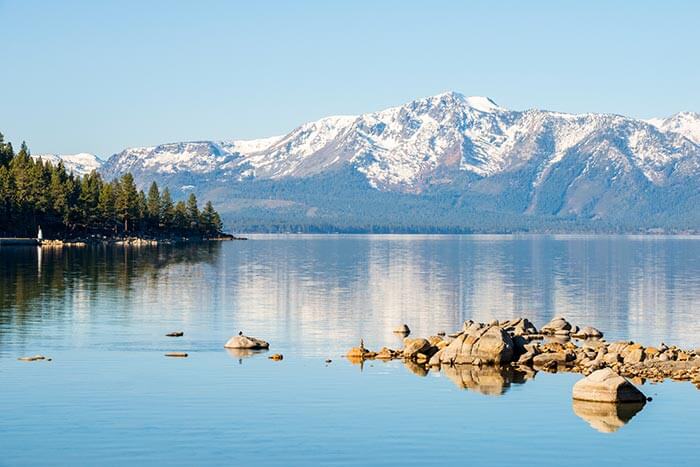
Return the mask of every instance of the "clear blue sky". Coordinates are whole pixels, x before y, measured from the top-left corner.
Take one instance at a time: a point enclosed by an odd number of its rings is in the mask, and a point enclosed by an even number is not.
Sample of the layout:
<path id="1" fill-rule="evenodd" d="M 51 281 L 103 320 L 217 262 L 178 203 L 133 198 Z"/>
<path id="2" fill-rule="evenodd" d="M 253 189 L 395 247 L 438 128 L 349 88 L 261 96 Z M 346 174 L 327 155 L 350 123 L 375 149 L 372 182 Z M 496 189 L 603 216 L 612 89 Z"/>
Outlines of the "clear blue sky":
<path id="1" fill-rule="evenodd" d="M 456 90 L 469 95 L 486 95 L 510 109 L 535 107 L 573 112 L 611 112 L 640 117 L 664 116 L 683 110 L 700 111 L 700 1 L 596 1 L 506 2 L 316 1 L 181 2 L 133 1 L 0 1 L 0 55 L 4 69 L 0 74 L 0 129 L 14 144 L 27 139 L 33 152 L 94 152 L 104 158 L 126 147 L 184 140 L 251 138 L 281 134 L 306 121 L 333 114 L 353 114 L 376 110 L 447 90 Z"/>

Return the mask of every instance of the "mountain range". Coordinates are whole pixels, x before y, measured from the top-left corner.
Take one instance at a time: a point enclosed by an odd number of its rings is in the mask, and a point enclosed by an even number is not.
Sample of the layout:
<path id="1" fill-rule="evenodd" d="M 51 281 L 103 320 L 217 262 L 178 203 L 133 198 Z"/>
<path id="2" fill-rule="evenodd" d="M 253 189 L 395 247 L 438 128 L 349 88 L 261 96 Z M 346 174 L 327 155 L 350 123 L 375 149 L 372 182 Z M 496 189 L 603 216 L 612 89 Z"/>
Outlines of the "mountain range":
<path id="1" fill-rule="evenodd" d="M 334 116 L 301 125 L 285 135 L 256 140 L 196 141 L 126 149 L 103 162 L 89 155 L 41 157 L 62 157 L 66 166 L 78 173 L 96 169 L 109 179 L 130 171 L 143 188 L 153 180 L 168 186 L 177 198 L 192 192 L 215 203 L 228 225 L 239 230 L 368 231 L 555 231 L 586 230 L 633 231 L 648 229 L 696 230 L 700 228 L 700 114 L 685 112 L 663 119 L 641 120 L 613 114 L 573 114 L 533 109 L 518 112 L 501 107 L 491 99 L 448 92 L 381 111 L 354 116 Z"/>

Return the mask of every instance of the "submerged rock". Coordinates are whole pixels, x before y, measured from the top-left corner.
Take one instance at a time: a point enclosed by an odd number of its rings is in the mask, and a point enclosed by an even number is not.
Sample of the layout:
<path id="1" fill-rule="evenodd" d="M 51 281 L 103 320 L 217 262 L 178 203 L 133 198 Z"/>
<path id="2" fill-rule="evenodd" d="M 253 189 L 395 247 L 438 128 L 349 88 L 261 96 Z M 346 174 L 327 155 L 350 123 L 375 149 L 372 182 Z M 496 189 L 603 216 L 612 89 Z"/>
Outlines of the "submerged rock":
<path id="1" fill-rule="evenodd" d="M 188 357 L 188 354 L 184 352 L 169 352 L 164 355 L 167 357 L 184 358 Z"/>
<path id="2" fill-rule="evenodd" d="M 591 339 L 589 338 L 595 339 L 599 339 L 603 337 L 603 333 L 596 328 L 589 326 L 587 326 L 577 331 L 579 332 L 574 333 L 574 336 L 578 338 Z"/>
<path id="3" fill-rule="evenodd" d="M 19 357 L 18 360 L 21 361 L 30 362 L 34 361 L 45 360 L 48 358 L 44 356 L 37 354 L 38 355 Z"/>
<path id="4" fill-rule="evenodd" d="M 281 354 L 273 354 L 269 356 L 268 355 L 268 359 L 274 360 L 277 361 L 283 360 L 283 355 Z"/>
<path id="5" fill-rule="evenodd" d="M 184 332 L 182 331 L 174 331 L 166 334 L 166 337 L 182 337 L 184 334 Z"/>
<path id="6" fill-rule="evenodd" d="M 411 331 L 410 332 L 410 328 L 405 324 L 402 324 L 394 329 L 393 332 L 399 334 L 409 335 Z"/>
<path id="7" fill-rule="evenodd" d="M 269 348 L 269 343 L 263 340 L 239 334 L 239 335 L 230 338 L 223 347 L 230 349 L 265 349 Z"/>
<path id="8" fill-rule="evenodd" d="M 615 403 L 638 402 L 642 402 L 646 401 L 645 395 L 623 377 L 616 373 L 611 368 L 606 368 L 595 371 L 585 378 L 577 382 L 573 388 L 573 398 L 579 400 L 597 402 L 611 402 Z"/>

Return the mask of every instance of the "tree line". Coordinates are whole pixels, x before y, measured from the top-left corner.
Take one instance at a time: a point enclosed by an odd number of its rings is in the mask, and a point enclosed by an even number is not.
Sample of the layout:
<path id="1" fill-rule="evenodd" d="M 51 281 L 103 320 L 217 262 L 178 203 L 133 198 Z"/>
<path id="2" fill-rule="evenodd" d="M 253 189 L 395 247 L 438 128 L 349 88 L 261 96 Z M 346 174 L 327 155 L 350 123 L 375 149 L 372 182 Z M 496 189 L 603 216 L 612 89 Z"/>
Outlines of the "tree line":
<path id="1" fill-rule="evenodd" d="M 161 192 L 157 184 L 153 181 L 147 194 L 137 189 L 132 175 L 128 172 L 118 179 L 106 181 L 95 171 L 80 177 L 67 171 L 62 162 L 55 165 L 32 157 L 24 141 L 16 153 L 0 132 L 0 236 L 36 236 L 40 225 L 46 237 L 63 238 L 90 235 L 118 236 L 191 237 L 215 237 L 222 233 L 223 225 L 220 217 L 209 201 L 200 211 L 196 196 L 192 193 L 186 201 L 174 202 L 167 187 Z"/>

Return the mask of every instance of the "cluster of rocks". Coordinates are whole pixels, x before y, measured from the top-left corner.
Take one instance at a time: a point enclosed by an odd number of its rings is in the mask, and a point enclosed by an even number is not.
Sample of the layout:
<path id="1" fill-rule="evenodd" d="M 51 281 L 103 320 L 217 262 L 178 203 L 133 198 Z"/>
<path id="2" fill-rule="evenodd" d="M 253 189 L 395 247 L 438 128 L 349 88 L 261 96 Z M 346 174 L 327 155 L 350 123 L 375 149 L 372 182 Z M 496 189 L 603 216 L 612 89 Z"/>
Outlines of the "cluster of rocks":
<path id="1" fill-rule="evenodd" d="M 466 365 L 508 365 L 535 370 L 578 372 L 588 376 L 597 370 L 609 368 L 617 374 L 627 377 L 660 381 L 667 378 L 693 382 L 700 390 L 700 350 L 684 350 L 674 346 L 646 347 L 634 342 L 606 342 L 598 329 L 573 325 L 563 317 L 556 317 L 538 330 L 530 320 L 522 318 L 499 322 L 481 323 L 466 321 L 460 331 L 446 336 L 437 335 L 426 338 L 404 338 L 404 348 L 399 350 L 384 347 L 377 352 L 366 349 L 363 342 L 348 352 L 347 356 L 351 361 L 403 359 L 414 364 L 428 367 Z"/>

